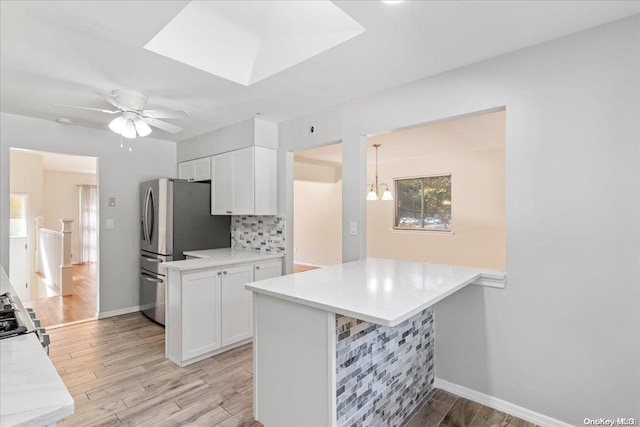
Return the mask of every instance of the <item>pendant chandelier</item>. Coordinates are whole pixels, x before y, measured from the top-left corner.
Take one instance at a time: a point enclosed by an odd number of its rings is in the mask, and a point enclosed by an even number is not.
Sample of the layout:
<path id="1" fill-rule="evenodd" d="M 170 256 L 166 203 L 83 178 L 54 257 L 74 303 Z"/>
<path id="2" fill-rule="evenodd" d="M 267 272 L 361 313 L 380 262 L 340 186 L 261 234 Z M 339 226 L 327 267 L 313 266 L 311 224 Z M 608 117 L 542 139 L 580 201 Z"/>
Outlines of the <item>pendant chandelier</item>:
<path id="1" fill-rule="evenodd" d="M 375 183 L 368 184 L 369 191 L 366 200 L 380 200 L 380 187 L 384 187 L 384 192 L 383 190 L 381 200 L 393 200 L 392 194 L 387 184 L 378 182 L 378 149 L 380 146 L 380 144 L 374 144 L 373 146 L 376 150 L 375 173 Z"/>

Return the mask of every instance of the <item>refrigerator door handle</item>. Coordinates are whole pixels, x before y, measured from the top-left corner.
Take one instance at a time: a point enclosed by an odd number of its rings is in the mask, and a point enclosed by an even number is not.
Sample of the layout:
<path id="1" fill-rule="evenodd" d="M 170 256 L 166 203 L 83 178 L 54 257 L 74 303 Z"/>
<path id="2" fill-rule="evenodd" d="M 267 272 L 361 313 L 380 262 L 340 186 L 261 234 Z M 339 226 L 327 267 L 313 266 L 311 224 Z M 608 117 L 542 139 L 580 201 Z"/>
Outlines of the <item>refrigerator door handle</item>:
<path id="1" fill-rule="evenodd" d="M 149 200 L 150 188 L 148 188 L 146 192 L 145 197 L 143 211 L 142 221 L 143 237 L 145 241 L 145 243 L 150 244 L 150 240 L 148 236 L 148 228 L 147 224 L 148 214 L 148 204 Z"/>
<path id="2" fill-rule="evenodd" d="M 153 192 L 151 186 L 149 189 L 149 194 L 148 198 L 149 202 L 148 205 L 150 205 L 151 220 L 150 221 L 147 225 L 148 225 L 148 229 L 147 233 L 149 241 L 149 244 L 152 244 L 153 234 L 153 229 L 155 225 L 155 206 Z"/>
<path id="3" fill-rule="evenodd" d="M 163 261 L 163 260 L 156 258 L 143 257 L 144 260 L 155 263 L 162 263 Z"/>
<path id="4" fill-rule="evenodd" d="M 146 280 L 152 282 L 161 283 L 164 281 L 161 279 L 155 278 L 151 276 L 149 276 L 143 273 L 141 273 L 141 276 Z"/>

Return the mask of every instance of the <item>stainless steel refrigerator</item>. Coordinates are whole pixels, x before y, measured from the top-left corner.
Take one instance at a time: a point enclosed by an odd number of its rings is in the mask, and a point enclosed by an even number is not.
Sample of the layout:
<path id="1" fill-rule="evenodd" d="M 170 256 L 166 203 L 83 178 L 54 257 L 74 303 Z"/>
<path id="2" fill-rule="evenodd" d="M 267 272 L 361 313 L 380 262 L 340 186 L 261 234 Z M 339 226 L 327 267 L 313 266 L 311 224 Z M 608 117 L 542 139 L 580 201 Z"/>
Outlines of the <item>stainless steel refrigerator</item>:
<path id="1" fill-rule="evenodd" d="M 158 179 L 140 183 L 141 236 L 140 241 L 140 302 L 141 310 L 146 316 L 163 325 L 165 321 L 165 270 L 159 266 L 165 262 L 185 259 L 184 251 L 230 247 L 230 216 L 211 216 L 211 188 L 209 183 L 188 181 L 173 179 Z"/>

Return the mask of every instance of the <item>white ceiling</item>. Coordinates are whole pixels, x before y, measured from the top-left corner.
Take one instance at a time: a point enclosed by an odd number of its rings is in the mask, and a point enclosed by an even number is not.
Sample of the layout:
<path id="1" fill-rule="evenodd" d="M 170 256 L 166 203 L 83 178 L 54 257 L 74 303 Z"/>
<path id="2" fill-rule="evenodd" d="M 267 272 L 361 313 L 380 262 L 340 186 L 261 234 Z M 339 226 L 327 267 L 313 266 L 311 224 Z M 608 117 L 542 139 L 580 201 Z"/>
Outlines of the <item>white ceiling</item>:
<path id="1" fill-rule="evenodd" d="M 322 109 L 342 102 L 545 41 L 640 12 L 640 1 L 414 1 L 391 5 L 378 1 L 339 1 L 333 2 L 365 28 L 366 32 L 336 47 L 248 87 L 229 81 L 146 50 L 144 46 L 187 5 L 186 1 L 42 1 L 17 2 L 1 1 L 0 7 L 0 111 L 51 120 L 63 116 L 71 118 L 79 125 L 105 129 L 110 116 L 97 112 L 63 109 L 51 105 L 57 103 L 110 109 L 110 105 L 91 90 L 133 89 L 149 96 L 148 109 L 177 109 L 189 112 L 192 118 L 173 122 L 186 130 L 174 136 L 155 129 L 152 137 L 172 141 L 183 140 L 248 118 L 259 112 L 263 118 L 277 122 Z"/>
<path id="2" fill-rule="evenodd" d="M 490 113 L 435 123 L 409 129 L 395 131 L 367 138 L 367 164 L 375 164 L 375 150 L 372 144 L 380 144 L 378 155 L 378 160 L 380 164 L 418 157 L 426 157 L 446 153 L 497 148 L 504 148 L 506 141 L 506 111 L 500 111 Z M 342 143 L 338 143 L 296 152 L 294 160 L 309 163 L 338 165 L 342 164 Z"/>
<path id="3" fill-rule="evenodd" d="M 92 174 L 96 174 L 97 170 L 97 159 L 93 157 L 69 155 L 31 150 L 11 149 L 12 151 L 16 151 L 31 155 L 42 157 L 42 170 Z"/>

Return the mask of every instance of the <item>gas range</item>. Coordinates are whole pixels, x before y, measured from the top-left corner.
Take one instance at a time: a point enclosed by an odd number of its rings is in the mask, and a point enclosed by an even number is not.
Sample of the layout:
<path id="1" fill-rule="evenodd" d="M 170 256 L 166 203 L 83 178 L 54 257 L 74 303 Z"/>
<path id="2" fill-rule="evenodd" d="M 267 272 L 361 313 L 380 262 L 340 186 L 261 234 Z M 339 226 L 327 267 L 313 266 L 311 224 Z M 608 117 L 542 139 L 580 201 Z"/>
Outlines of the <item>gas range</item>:
<path id="1" fill-rule="evenodd" d="M 48 348 L 50 340 L 48 335 L 43 327 L 41 327 L 40 322 L 36 317 L 35 312 L 29 308 L 25 309 L 19 299 L 13 296 L 9 291 L 0 296 L 0 340 L 13 337 L 24 334 L 35 333 L 38 337 L 41 344 L 48 353 Z"/>

